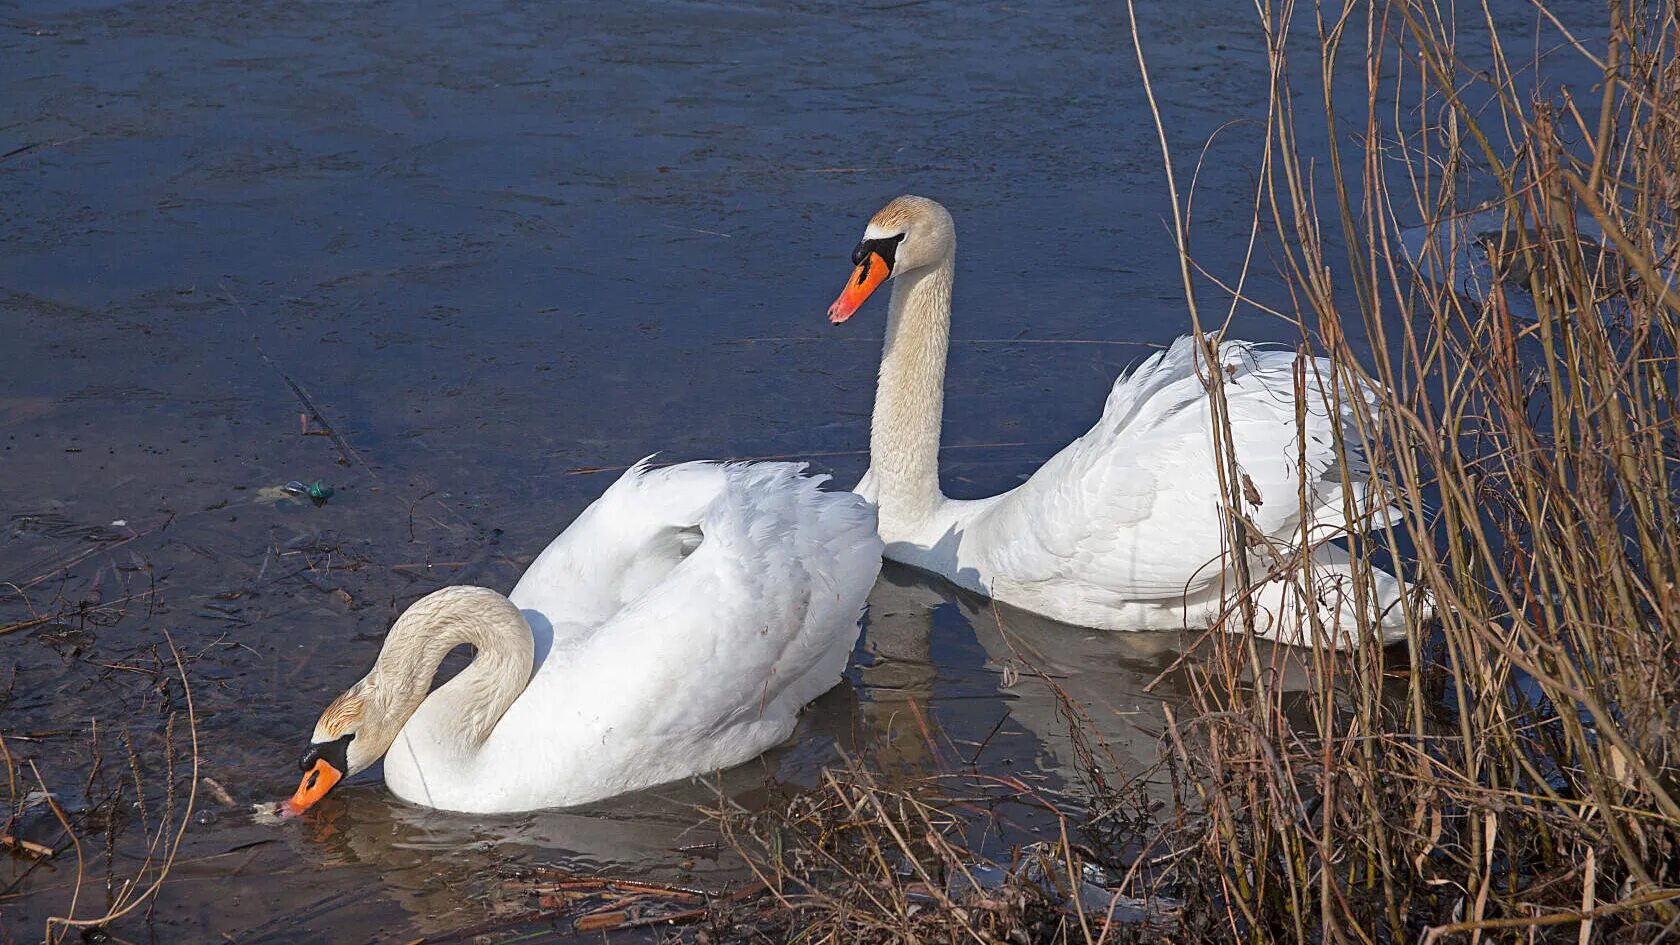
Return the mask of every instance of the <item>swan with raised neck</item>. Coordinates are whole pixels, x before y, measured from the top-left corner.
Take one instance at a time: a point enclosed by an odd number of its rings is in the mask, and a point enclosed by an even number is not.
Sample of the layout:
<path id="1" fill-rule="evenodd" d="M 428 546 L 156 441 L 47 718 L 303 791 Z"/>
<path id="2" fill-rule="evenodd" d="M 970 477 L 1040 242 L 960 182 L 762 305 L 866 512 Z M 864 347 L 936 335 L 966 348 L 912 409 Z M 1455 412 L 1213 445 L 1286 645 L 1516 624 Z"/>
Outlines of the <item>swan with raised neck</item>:
<path id="1" fill-rule="evenodd" d="M 1238 593 L 1225 539 L 1227 507 L 1212 439 L 1214 424 L 1206 384 L 1208 377 L 1223 383 L 1236 459 L 1255 498 L 1242 512 L 1277 549 L 1299 546 L 1301 536 L 1336 531 L 1350 505 L 1366 522 L 1380 524 L 1388 510 L 1377 507 L 1362 457 L 1363 435 L 1347 409 L 1324 393 L 1335 368 L 1326 360 L 1225 339 L 1217 342 L 1218 369 L 1202 363 L 1203 349 L 1186 336 L 1117 379 L 1099 422 L 1010 492 L 978 500 L 950 500 L 940 492 L 938 460 L 955 265 L 956 233 L 950 214 L 934 200 L 908 194 L 894 199 L 872 217 L 851 257 L 856 267 L 828 316 L 835 325 L 847 321 L 882 284 L 893 282 L 870 433 L 870 465 L 855 491 L 876 504 L 887 558 L 936 572 L 962 587 L 1067 623 L 1113 630 L 1194 628 L 1220 621 Z M 1257 606 L 1256 633 L 1288 642 L 1348 644 L 1360 627 L 1375 627 L 1385 641 L 1404 636 L 1404 586 L 1383 571 L 1363 581 L 1342 548 L 1315 539 L 1310 545 L 1311 593 L 1301 595 L 1290 580 L 1265 580 L 1249 590 Z M 1377 402 L 1376 390 L 1358 384 L 1348 397 Z M 1308 374 L 1306 397 L 1296 395 L 1297 370 Z M 1267 575 L 1272 561 L 1254 559 L 1251 573 Z"/>
<path id="2" fill-rule="evenodd" d="M 870 467 L 856 491 L 876 503 L 882 517 L 883 537 L 910 529 L 931 519 L 946 501 L 940 489 L 938 468 L 956 245 L 954 223 L 944 207 L 926 198 L 906 194 L 889 203 L 870 222 L 853 258 L 859 265 L 843 296 L 830 307 L 830 321 L 837 325 L 847 320 L 882 280 L 891 279 L 892 285 L 870 437 Z"/>

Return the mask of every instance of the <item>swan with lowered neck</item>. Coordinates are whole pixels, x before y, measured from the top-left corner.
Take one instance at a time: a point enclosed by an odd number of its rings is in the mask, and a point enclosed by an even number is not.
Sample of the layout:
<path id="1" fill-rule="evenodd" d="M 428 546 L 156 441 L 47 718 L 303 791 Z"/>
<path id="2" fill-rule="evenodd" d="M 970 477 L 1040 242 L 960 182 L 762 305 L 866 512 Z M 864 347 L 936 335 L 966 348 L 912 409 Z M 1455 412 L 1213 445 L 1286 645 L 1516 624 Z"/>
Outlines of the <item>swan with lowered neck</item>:
<path id="1" fill-rule="evenodd" d="M 832 323 L 846 322 L 883 282 L 893 282 L 871 427 L 869 468 L 855 490 L 877 505 L 886 557 L 940 574 L 962 587 L 1067 623 L 1111 630 L 1173 629 L 1217 622 L 1240 591 L 1228 566 L 1212 415 L 1199 348 L 1186 336 L 1117 380 L 1097 425 L 1053 457 L 1022 485 L 1002 495 L 976 500 L 948 500 L 939 489 L 938 458 L 955 259 L 955 229 L 950 214 L 934 200 L 908 195 L 894 199 L 871 219 L 853 255 L 854 273 L 829 313 Z M 1298 547 L 1301 534 L 1322 535 L 1345 521 L 1344 503 L 1373 521 L 1386 515 L 1369 501 L 1361 436 L 1347 407 L 1330 403 L 1317 385 L 1333 376 L 1330 362 L 1232 340 L 1218 343 L 1233 448 L 1250 499 L 1244 513 L 1269 540 Z M 1345 550 L 1318 539 L 1311 544 L 1312 595 L 1304 602 L 1287 579 L 1260 580 L 1251 590 L 1258 634 L 1285 642 L 1348 645 L 1361 623 L 1374 623 L 1386 642 L 1404 637 L 1403 585 L 1380 570 L 1363 589 Z M 1251 573 L 1265 577 L 1273 562 L 1251 554 Z M 1296 396 L 1296 370 L 1305 372 L 1307 396 Z M 1375 404 L 1376 392 L 1363 386 L 1352 394 Z M 1329 638 L 1313 633 L 1312 609 Z"/>
<path id="2" fill-rule="evenodd" d="M 370 672 L 326 707 L 314 729 L 299 789 L 283 808 L 301 814 L 341 781 L 385 757 L 385 782 L 398 797 L 419 805 L 464 812 L 507 812 L 578 804 L 742 763 L 788 738 L 801 708 L 839 681 L 859 632 L 859 617 L 881 562 L 873 510 L 853 493 L 825 492 L 796 465 L 687 463 L 662 469 L 632 468 L 539 555 L 508 597 L 480 587 L 446 587 L 415 602 L 394 623 Z M 475 659 L 453 679 L 427 692 L 443 657 L 461 643 L 475 648 Z"/>

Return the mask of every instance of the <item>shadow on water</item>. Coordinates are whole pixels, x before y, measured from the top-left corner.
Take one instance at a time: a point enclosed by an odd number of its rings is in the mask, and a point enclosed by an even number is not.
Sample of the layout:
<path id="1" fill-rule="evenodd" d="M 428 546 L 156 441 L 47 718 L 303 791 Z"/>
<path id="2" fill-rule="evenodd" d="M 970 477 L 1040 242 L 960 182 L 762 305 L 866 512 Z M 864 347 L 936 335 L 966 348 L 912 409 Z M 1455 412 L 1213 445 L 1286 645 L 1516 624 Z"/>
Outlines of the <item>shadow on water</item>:
<path id="1" fill-rule="evenodd" d="M 1048 774 L 1067 784 L 1077 782 L 1076 761 L 1069 739 L 1069 719 L 1056 690 L 1032 671 L 1038 669 L 1081 709 L 1126 771 L 1141 771 L 1153 765 L 1162 717 L 1159 706 L 1183 699 L 1182 678 L 1170 672 L 1151 692 L 1145 689 L 1173 665 L 1189 636 L 1177 633 L 1109 634 L 1073 627 L 981 598 L 914 569 L 889 563 L 872 596 L 865 646 L 874 663 L 858 671 L 868 696 L 862 712 L 886 743 L 874 749 L 882 760 L 901 760 L 908 770 L 925 770 L 936 764 Z M 924 705 L 955 757 L 934 759 L 926 737 L 914 719 L 914 704 Z"/>

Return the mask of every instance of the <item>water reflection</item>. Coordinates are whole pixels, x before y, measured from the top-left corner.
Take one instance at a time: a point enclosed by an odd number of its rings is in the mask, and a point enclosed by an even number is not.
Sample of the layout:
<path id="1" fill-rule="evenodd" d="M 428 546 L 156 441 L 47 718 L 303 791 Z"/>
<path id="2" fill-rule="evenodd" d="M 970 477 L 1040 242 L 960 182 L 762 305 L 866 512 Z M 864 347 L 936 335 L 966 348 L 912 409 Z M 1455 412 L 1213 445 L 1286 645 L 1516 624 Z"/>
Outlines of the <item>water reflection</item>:
<path id="1" fill-rule="evenodd" d="M 525 866 L 552 866 L 567 871 L 649 879 L 719 889 L 745 881 L 746 873 L 721 848 L 721 838 L 701 809 L 725 803 L 747 809 L 761 808 L 783 777 L 809 781 L 817 768 L 833 759 L 832 720 L 850 714 L 851 694 L 845 690 L 819 701 L 794 742 L 761 759 L 701 781 L 679 782 L 584 807 L 502 816 L 464 815 L 412 806 L 392 797 L 377 779 L 346 788 L 321 803 L 319 812 L 278 826 L 300 869 L 323 875 L 366 872 L 378 877 L 367 889 L 406 917 L 401 926 L 421 934 L 435 934 L 526 911 L 534 904 L 529 896 L 509 881 Z M 353 916 L 368 907 L 365 897 L 310 905 L 311 913 L 344 912 Z M 271 929 L 254 929 L 244 941 L 263 942 Z M 286 922 L 271 930 L 280 935 Z"/>
<path id="2" fill-rule="evenodd" d="M 915 706 L 923 706 L 955 745 L 974 749 L 958 758 L 984 771 L 998 766 L 1047 774 L 1064 783 L 1077 783 L 1079 763 L 1063 698 L 1078 709 L 1125 773 L 1141 772 L 1153 765 L 1164 720 L 1161 705 L 1180 705 L 1188 698 L 1182 674 L 1168 671 L 1193 635 L 1169 632 L 1105 633 L 1064 624 L 982 598 L 916 569 L 889 563 L 871 597 L 866 649 L 874 664 L 860 670 L 865 700 L 862 714 L 875 739 L 875 757 L 885 765 L 925 771 L 938 763 Z M 1023 737 L 1031 742 L 1026 758 L 999 749 L 1009 746 L 1020 752 Z"/>
<path id="3" fill-rule="evenodd" d="M 1079 783 L 1082 767 L 1071 729 L 1075 724 L 1100 738 L 1101 762 L 1124 777 L 1138 777 L 1154 799 L 1166 799 L 1164 782 L 1149 775 L 1160 759 L 1168 707 L 1181 722 L 1197 717 L 1191 698 L 1190 671 L 1234 643 L 1244 685 L 1254 681 L 1246 642 L 1201 631 L 1113 633 L 1067 625 L 974 595 L 925 572 L 888 562 L 870 599 L 870 620 L 864 644 L 866 662 L 859 668 L 860 715 L 876 760 L 886 767 L 919 772 L 972 760 L 979 771 L 1029 768 L 1066 784 Z M 1313 650 L 1255 640 L 1253 657 L 1287 716 L 1302 730 L 1312 729 Z M 1353 686 L 1376 685 L 1383 704 L 1399 706 L 1405 695 L 1405 678 L 1398 661 L 1389 676 L 1375 684 L 1344 669 L 1335 704 L 1346 708 Z M 935 747 L 943 740 L 986 750 L 952 759 Z M 1020 756 L 1023 739 L 1031 746 L 1027 760 Z M 1395 648 L 1389 658 L 1397 661 L 1405 655 Z M 998 754 L 1006 744 L 1018 754 Z"/>

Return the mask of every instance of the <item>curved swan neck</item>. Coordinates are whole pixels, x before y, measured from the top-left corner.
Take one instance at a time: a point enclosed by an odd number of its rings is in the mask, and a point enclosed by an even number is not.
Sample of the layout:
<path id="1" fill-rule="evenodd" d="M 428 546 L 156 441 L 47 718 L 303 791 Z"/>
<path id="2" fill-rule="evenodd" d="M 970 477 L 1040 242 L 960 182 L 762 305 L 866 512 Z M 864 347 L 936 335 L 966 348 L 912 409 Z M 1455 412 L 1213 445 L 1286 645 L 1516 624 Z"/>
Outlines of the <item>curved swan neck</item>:
<path id="1" fill-rule="evenodd" d="M 376 692 L 381 692 L 398 729 L 427 700 L 430 683 L 448 652 L 464 643 L 476 649 L 472 663 L 430 696 L 446 706 L 445 715 L 463 746 L 479 746 L 526 687 L 533 669 L 533 638 L 528 622 L 513 604 L 497 592 L 477 587 L 448 587 L 412 604 L 393 626 L 367 679 Z"/>
<path id="2" fill-rule="evenodd" d="M 869 480 L 882 518 L 911 522 L 930 516 L 943 500 L 939 485 L 938 458 L 955 255 L 949 254 L 933 267 L 903 274 L 894 280 L 871 428 Z"/>

